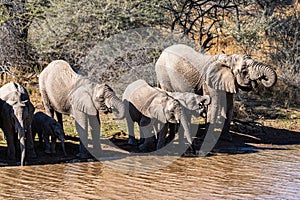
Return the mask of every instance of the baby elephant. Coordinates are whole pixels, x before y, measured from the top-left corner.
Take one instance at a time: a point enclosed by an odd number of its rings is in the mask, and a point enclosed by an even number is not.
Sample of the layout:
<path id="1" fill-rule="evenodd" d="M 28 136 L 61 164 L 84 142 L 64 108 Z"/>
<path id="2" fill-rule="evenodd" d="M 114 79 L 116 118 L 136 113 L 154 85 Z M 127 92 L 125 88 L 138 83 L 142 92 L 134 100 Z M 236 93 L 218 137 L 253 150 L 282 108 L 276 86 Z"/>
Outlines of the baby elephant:
<path id="1" fill-rule="evenodd" d="M 192 137 L 191 139 L 189 124 L 186 117 L 186 114 L 179 101 L 170 96 L 166 92 L 162 92 L 151 86 L 143 80 L 138 80 L 128 85 L 123 94 L 123 101 L 127 109 L 126 115 L 126 119 L 128 128 L 129 136 L 129 144 L 135 144 L 134 126 L 134 122 L 138 123 L 140 129 L 140 133 L 141 137 L 145 138 L 145 142 L 139 146 L 139 150 L 147 150 L 152 149 L 155 142 L 152 137 L 156 134 L 158 139 L 156 148 L 158 149 L 164 146 L 165 140 L 165 136 L 168 128 L 167 123 L 180 123 L 183 129 L 184 136 L 185 136 L 190 146 L 192 145 Z"/>
<path id="2" fill-rule="evenodd" d="M 65 156 L 67 155 L 65 150 L 64 139 L 64 132 L 60 124 L 54 119 L 42 112 L 38 112 L 34 114 L 32 122 L 32 130 L 33 138 L 35 137 L 36 133 L 38 133 L 39 141 L 40 145 L 42 145 L 44 139 L 45 145 L 45 153 L 50 154 L 54 154 L 57 152 L 55 151 L 56 141 L 57 137 L 61 142 L 62 149 Z M 51 137 L 51 145 L 50 147 L 49 137 Z"/>

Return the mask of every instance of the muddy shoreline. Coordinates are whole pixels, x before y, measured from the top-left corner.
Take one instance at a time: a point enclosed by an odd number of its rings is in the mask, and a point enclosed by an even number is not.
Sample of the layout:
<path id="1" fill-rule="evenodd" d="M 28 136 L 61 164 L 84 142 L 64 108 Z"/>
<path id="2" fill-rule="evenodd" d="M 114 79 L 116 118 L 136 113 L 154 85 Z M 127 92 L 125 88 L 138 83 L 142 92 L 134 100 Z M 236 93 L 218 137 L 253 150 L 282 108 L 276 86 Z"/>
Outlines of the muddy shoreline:
<path id="1" fill-rule="evenodd" d="M 207 155 L 213 156 L 217 156 L 221 154 L 234 154 L 251 153 L 266 149 L 271 149 L 275 146 L 285 148 L 289 145 L 300 145 L 300 120 L 296 120 L 296 122 L 292 129 L 276 128 L 268 126 L 263 126 L 258 123 L 246 125 L 239 123 L 235 123 L 231 128 L 232 141 L 225 139 L 219 139 L 213 150 Z M 35 147 L 38 158 L 34 159 L 28 159 L 26 165 L 36 165 L 53 164 L 64 163 L 89 162 L 98 161 L 93 157 L 86 159 L 80 159 L 76 157 L 79 145 L 79 138 L 75 137 L 67 137 L 65 142 L 66 150 L 68 155 L 64 156 L 59 144 L 56 145 L 57 151 L 56 155 L 49 155 L 44 153 L 43 148 L 38 145 L 38 141 L 35 141 Z M 127 144 L 128 137 L 124 132 L 119 133 L 119 132 L 108 138 L 102 139 L 102 143 L 108 140 L 125 151 L 139 153 L 137 146 L 132 146 Z M 7 148 L 5 143 L 0 146 L 0 167 L 11 166 L 18 166 L 19 163 L 8 161 L 6 158 Z M 202 144 L 203 140 L 202 130 L 199 131 L 193 142 L 197 150 L 199 150 Z M 190 156 L 194 157 L 199 155 L 193 155 L 188 149 L 184 156 L 188 157 Z M 112 150 L 104 144 L 105 146 L 103 152 Z"/>

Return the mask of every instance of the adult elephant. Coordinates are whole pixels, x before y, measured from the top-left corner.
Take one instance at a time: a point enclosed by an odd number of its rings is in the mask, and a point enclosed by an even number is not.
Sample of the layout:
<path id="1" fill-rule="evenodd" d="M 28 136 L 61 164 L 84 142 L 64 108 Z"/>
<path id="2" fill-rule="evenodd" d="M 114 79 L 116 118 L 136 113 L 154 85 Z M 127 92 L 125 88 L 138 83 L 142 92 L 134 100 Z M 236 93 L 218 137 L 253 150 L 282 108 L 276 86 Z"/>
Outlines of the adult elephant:
<path id="1" fill-rule="evenodd" d="M 8 157 L 11 161 L 16 159 L 16 146 L 18 142 L 18 135 L 20 139 L 21 163 L 22 167 L 25 163 L 25 153 L 28 157 L 35 158 L 36 156 L 34 149 L 33 140 L 31 129 L 31 123 L 33 115 L 35 109 L 30 101 L 29 96 L 27 90 L 23 86 L 15 82 L 11 82 L 4 85 L 0 88 L 0 96 L 1 100 L 6 101 L 1 103 L 2 107 L 0 115 L 0 126 L 3 131 L 7 141 L 8 149 Z M 26 142 L 24 141 L 26 137 Z"/>
<path id="2" fill-rule="evenodd" d="M 140 130 L 140 136 L 145 138 L 145 142 L 138 147 L 142 150 L 147 150 L 152 149 L 154 145 L 154 141 L 153 136 L 156 131 L 158 139 L 157 149 L 161 148 L 164 144 L 168 126 L 167 127 L 167 123 L 180 123 L 184 130 L 184 134 L 186 137 L 189 144 L 191 145 L 192 143 L 190 132 L 189 124 L 187 120 L 186 115 L 179 101 L 168 95 L 167 93 L 150 86 L 148 83 L 143 80 L 138 80 L 128 85 L 123 94 L 122 98 L 127 109 L 127 113 L 126 118 L 128 127 L 129 137 L 129 143 L 132 144 L 136 143 L 134 133 L 134 122 L 138 123 Z"/>
<path id="3" fill-rule="evenodd" d="M 276 73 L 271 67 L 254 60 L 250 57 L 245 55 L 228 55 L 224 54 L 211 56 L 202 54 L 190 47 L 182 44 L 178 44 L 169 47 L 164 50 L 157 61 L 155 66 L 158 82 L 162 88 L 169 91 L 188 92 L 194 92 L 197 94 L 208 94 L 211 98 L 211 103 L 208 107 L 207 121 L 208 125 L 212 124 L 215 126 L 214 131 L 223 130 L 222 133 L 229 133 L 229 126 L 233 116 L 233 94 L 237 92 L 239 88 L 248 91 L 257 86 L 257 80 L 260 80 L 265 87 L 271 87 L 276 83 L 277 77 Z M 224 103 L 226 98 L 226 103 Z"/>
<path id="4" fill-rule="evenodd" d="M 102 84 L 94 82 L 80 74 L 80 73 L 71 67 L 66 61 L 61 60 L 57 60 L 50 63 L 41 73 L 39 77 L 39 86 L 43 102 L 46 112 L 49 116 L 53 117 L 55 113 L 59 123 L 63 126 L 62 119 L 62 114 L 70 115 L 74 116 L 76 128 L 81 140 L 78 157 L 83 158 L 88 157 L 88 153 L 82 142 L 87 141 L 88 133 L 88 124 L 90 125 L 92 137 L 93 137 L 93 148 L 96 154 L 101 149 L 100 142 L 100 126 L 99 111 L 106 113 L 113 112 L 118 120 L 124 118 L 125 108 L 121 100 L 116 95 L 112 89 L 106 84 Z"/>

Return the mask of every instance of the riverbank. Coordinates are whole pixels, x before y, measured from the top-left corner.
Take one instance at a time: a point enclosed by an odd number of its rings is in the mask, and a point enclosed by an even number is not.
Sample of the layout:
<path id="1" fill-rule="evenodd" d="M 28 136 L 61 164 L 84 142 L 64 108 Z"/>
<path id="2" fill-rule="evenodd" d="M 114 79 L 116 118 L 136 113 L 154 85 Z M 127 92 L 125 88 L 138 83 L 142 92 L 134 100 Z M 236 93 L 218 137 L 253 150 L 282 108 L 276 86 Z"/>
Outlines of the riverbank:
<path id="1" fill-rule="evenodd" d="M 272 119 L 262 120 L 261 122 L 251 123 L 239 121 L 240 122 L 234 122 L 231 128 L 232 141 L 223 140 L 219 140 L 210 155 L 216 156 L 224 154 L 234 154 L 249 153 L 272 148 L 279 145 L 283 148 L 285 148 L 289 145 L 300 145 L 300 118 L 288 120 Z M 39 147 L 37 139 L 35 141 L 35 147 L 38 158 L 28 160 L 27 165 L 39 165 L 48 164 L 67 163 L 71 163 L 91 161 L 97 160 L 92 158 L 86 159 L 78 159 L 76 156 L 79 146 L 79 138 L 74 136 L 67 135 L 65 143 L 66 149 L 68 155 L 64 156 L 58 140 L 57 149 L 57 155 L 44 154 L 43 147 Z M 112 151 L 107 144 L 109 140 L 122 149 L 132 152 L 139 152 L 137 146 L 127 145 L 128 137 L 125 132 L 116 132 L 107 138 L 102 139 L 101 144 L 106 143 L 105 146 L 104 151 Z M 5 142 L 2 141 L 0 148 L 0 166 L 14 166 L 19 164 L 17 163 L 7 161 L 6 156 L 7 148 Z M 199 150 L 203 141 L 200 134 L 194 141 L 195 147 Z M 186 155 L 193 156 L 196 156 L 189 153 Z"/>

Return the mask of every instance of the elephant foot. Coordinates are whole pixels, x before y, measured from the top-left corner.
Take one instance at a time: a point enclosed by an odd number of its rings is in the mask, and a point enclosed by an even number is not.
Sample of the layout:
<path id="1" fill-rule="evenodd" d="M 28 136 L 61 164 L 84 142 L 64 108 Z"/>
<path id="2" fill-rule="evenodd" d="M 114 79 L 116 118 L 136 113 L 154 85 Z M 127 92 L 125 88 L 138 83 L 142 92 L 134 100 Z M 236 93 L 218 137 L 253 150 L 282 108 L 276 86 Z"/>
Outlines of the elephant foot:
<path id="1" fill-rule="evenodd" d="M 194 145 L 189 145 L 185 152 L 183 154 L 184 157 L 193 157 L 197 156 L 197 154 L 196 149 Z"/>
<path id="2" fill-rule="evenodd" d="M 139 150 L 143 152 L 150 152 L 156 150 L 155 145 L 146 145 L 145 143 L 140 145 L 139 146 Z"/>
<path id="3" fill-rule="evenodd" d="M 51 151 L 46 149 L 44 152 L 47 154 L 51 154 Z"/>
<path id="4" fill-rule="evenodd" d="M 128 144 L 131 145 L 136 146 L 138 144 L 137 141 L 134 137 L 130 136 L 129 137 Z"/>
<path id="5" fill-rule="evenodd" d="M 77 158 L 84 159 L 92 158 L 91 154 L 87 153 L 77 153 L 76 156 Z"/>
<path id="6" fill-rule="evenodd" d="M 91 154 L 86 148 L 82 142 L 80 142 L 79 148 L 79 152 L 80 153 L 76 154 L 76 158 L 77 157 L 81 159 L 83 159 L 92 158 Z M 91 151 L 93 150 L 91 149 L 90 149 Z"/>
<path id="7" fill-rule="evenodd" d="M 197 157 L 206 157 L 214 155 L 210 152 L 204 151 L 199 151 L 197 155 L 199 156 Z"/>
<path id="8" fill-rule="evenodd" d="M 156 150 L 156 148 L 155 141 L 153 137 L 145 139 L 145 142 L 144 143 L 139 145 L 139 150 L 141 150 L 143 152 L 150 152 Z"/>
<path id="9" fill-rule="evenodd" d="M 140 138 L 140 139 L 138 143 L 140 145 L 144 143 L 145 142 L 145 138 Z"/>

